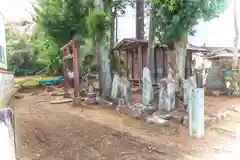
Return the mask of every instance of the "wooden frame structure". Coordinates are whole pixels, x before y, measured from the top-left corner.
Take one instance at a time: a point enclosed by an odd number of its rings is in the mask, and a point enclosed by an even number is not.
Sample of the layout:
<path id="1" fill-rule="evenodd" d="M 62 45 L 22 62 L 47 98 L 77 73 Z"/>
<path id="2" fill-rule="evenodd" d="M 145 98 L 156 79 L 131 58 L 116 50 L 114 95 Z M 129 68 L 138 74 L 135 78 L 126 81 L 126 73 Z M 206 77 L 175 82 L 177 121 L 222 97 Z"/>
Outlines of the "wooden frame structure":
<path id="1" fill-rule="evenodd" d="M 67 60 L 72 60 L 70 65 L 72 65 L 74 78 L 74 82 L 73 86 L 74 90 L 74 97 L 79 97 L 80 87 L 80 82 L 79 63 L 79 49 L 78 42 L 76 38 L 73 38 L 70 42 L 65 45 L 60 49 L 62 53 L 63 61 L 63 68 L 64 80 L 64 84 L 66 89 L 70 89 L 71 87 L 71 85 L 70 80 L 68 76 L 67 69 L 69 64 L 67 64 Z M 72 53 L 69 51 L 71 48 L 72 52 Z"/>

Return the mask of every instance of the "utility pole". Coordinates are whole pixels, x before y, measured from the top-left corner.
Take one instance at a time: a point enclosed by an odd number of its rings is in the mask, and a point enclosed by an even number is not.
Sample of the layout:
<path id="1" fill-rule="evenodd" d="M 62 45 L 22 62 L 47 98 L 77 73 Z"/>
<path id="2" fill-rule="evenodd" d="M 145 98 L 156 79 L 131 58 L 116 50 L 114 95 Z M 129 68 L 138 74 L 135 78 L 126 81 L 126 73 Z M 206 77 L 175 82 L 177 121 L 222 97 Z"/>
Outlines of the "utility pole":
<path id="1" fill-rule="evenodd" d="M 236 9 L 237 4 L 237 0 L 234 0 L 234 5 L 233 3 L 234 7 L 234 28 L 235 32 L 234 43 L 234 49 L 235 53 L 234 51 L 233 62 L 233 68 L 237 69 L 238 67 L 238 47 L 239 31 L 238 27 L 237 14 L 237 7 Z"/>
<path id="2" fill-rule="evenodd" d="M 142 39 L 140 40 L 144 39 L 144 0 L 136 0 L 136 39 Z"/>
<path id="3" fill-rule="evenodd" d="M 239 94 L 239 79 L 238 81 L 239 74 L 238 57 L 238 45 L 239 33 L 237 17 L 237 0 L 234 0 L 233 3 L 234 10 L 233 8 L 234 16 L 234 28 L 235 32 L 234 43 L 234 49 L 233 60 L 232 71 L 232 75 L 231 90 L 232 94 Z"/>
<path id="4" fill-rule="evenodd" d="M 115 46 L 118 42 L 118 18 L 117 11 L 116 11 L 115 24 Z"/>

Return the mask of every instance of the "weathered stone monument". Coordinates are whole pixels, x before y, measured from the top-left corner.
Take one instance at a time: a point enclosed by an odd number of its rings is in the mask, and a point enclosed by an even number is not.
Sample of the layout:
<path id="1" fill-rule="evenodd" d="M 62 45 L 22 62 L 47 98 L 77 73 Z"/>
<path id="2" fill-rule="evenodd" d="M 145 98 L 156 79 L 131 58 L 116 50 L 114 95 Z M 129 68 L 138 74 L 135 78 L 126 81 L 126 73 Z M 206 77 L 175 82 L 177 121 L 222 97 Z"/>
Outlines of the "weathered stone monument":
<path id="1" fill-rule="evenodd" d="M 230 88 L 231 92 L 231 94 L 238 95 L 240 94 L 240 73 L 239 69 L 234 69 L 232 72 L 232 81 L 229 88 Z"/>
<path id="2" fill-rule="evenodd" d="M 169 74 L 167 78 L 162 79 L 159 84 L 160 91 L 159 94 L 159 110 L 162 110 L 167 112 L 172 111 L 175 107 L 175 90 L 176 86 L 173 78 L 171 74 Z"/>
<path id="3" fill-rule="evenodd" d="M 116 100 L 120 98 L 124 98 L 125 102 L 130 102 L 130 104 L 132 100 L 131 87 L 129 82 L 126 78 L 122 77 L 121 78 L 116 74 L 115 73 L 113 80 L 111 94 L 111 98 L 115 99 Z"/>
<path id="4" fill-rule="evenodd" d="M 189 79 L 183 81 L 184 91 L 184 105 L 187 106 L 188 106 L 189 98 L 192 98 L 188 96 L 190 96 L 189 93 L 192 89 L 197 87 L 196 82 L 196 76 L 194 75 L 190 77 L 189 78 Z"/>
<path id="5" fill-rule="evenodd" d="M 154 98 L 153 88 L 151 78 L 150 70 L 146 67 L 144 67 L 143 70 L 143 77 L 142 75 L 143 82 L 142 97 L 142 103 L 147 106 L 151 105 L 151 102 Z"/>
<path id="6" fill-rule="evenodd" d="M 102 38 L 100 42 L 100 55 L 101 61 L 102 67 L 101 65 L 102 70 L 103 82 L 103 93 L 105 96 L 109 96 L 109 94 L 111 87 L 112 78 L 111 76 L 109 63 L 108 56 L 108 51 L 106 46 L 106 42 L 105 38 Z"/>

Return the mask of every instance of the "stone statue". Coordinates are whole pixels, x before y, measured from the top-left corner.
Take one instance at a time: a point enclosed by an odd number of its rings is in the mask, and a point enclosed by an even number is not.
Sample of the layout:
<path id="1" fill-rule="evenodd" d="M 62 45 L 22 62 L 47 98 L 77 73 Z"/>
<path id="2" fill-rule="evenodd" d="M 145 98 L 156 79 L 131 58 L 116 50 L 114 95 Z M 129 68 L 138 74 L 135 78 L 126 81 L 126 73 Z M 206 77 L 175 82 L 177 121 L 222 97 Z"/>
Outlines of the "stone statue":
<path id="1" fill-rule="evenodd" d="M 111 93 L 111 97 L 114 99 L 124 98 L 125 102 L 131 102 L 132 100 L 131 87 L 129 81 L 125 78 L 121 77 L 121 78 L 116 74 L 115 73 L 113 80 Z"/>
<path id="2" fill-rule="evenodd" d="M 163 110 L 168 112 L 173 110 L 175 107 L 175 91 L 176 87 L 175 82 L 172 76 L 171 72 L 170 71 L 168 77 L 161 80 L 159 84 L 160 89 L 159 98 L 159 110 Z"/>
<path id="3" fill-rule="evenodd" d="M 153 88 L 152 86 L 151 75 L 150 70 L 146 67 L 144 67 L 143 70 L 143 74 L 142 79 L 143 77 L 142 84 L 143 82 L 142 97 L 142 103 L 147 106 L 151 105 L 151 103 L 154 98 Z"/>

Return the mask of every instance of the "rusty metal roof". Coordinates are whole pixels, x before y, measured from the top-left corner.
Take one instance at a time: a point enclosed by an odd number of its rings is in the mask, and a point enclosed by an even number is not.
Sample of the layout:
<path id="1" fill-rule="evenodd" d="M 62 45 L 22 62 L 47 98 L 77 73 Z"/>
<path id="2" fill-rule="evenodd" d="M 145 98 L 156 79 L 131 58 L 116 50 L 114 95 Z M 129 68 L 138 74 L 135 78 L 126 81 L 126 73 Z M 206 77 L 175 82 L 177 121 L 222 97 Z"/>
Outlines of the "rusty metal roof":
<path id="1" fill-rule="evenodd" d="M 129 49 L 133 49 L 133 47 L 138 47 L 136 46 L 140 43 L 147 46 L 148 45 L 148 41 L 146 40 L 140 40 L 133 38 L 125 38 L 121 40 L 113 49 L 113 51 L 124 51 Z M 192 45 L 193 44 L 188 44 L 188 50 L 192 52 L 209 52 L 209 50 L 205 48 Z M 155 45 L 158 45 L 160 47 L 167 48 L 167 46 L 166 45 L 162 45 L 159 43 L 155 43 Z"/>

